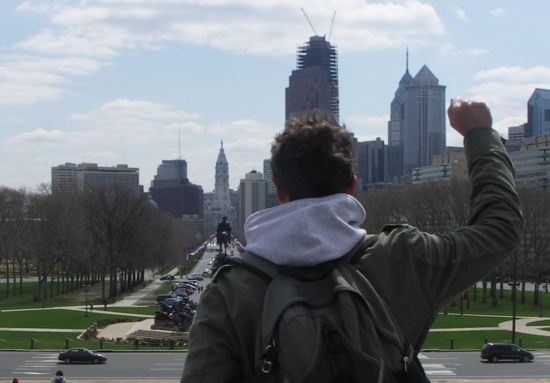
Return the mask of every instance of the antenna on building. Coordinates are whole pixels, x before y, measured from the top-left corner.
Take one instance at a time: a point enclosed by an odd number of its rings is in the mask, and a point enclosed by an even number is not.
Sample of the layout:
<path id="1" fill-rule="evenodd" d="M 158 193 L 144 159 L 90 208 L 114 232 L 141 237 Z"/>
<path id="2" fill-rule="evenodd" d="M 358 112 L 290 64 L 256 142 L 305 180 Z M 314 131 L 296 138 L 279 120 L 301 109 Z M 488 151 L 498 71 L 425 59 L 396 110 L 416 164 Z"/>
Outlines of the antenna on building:
<path id="1" fill-rule="evenodd" d="M 409 70 L 409 56 L 408 47 L 407 45 L 406 54 L 406 72 L 410 71 Z"/>
<path id="2" fill-rule="evenodd" d="M 318 35 L 310 20 L 305 11 L 302 7 L 301 9 L 305 17 L 313 31 L 315 35 L 315 36 L 319 36 Z"/>
<path id="3" fill-rule="evenodd" d="M 331 24 L 328 36 L 327 41 L 330 41 L 331 36 L 334 22 L 336 14 L 336 10 L 335 9 L 333 16 L 331 23 Z"/>
<path id="4" fill-rule="evenodd" d="M 181 160 L 181 128 L 179 128 L 178 133 L 179 150 L 179 160 Z"/>

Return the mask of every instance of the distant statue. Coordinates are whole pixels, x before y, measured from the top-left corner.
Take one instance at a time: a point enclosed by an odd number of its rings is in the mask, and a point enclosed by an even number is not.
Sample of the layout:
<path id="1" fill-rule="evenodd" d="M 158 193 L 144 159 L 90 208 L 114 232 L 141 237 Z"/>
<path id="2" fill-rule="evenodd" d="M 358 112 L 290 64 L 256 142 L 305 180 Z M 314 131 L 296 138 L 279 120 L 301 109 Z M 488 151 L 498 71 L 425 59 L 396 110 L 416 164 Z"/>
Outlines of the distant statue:
<path id="1" fill-rule="evenodd" d="M 227 248 L 229 244 L 232 229 L 230 224 L 228 221 L 227 216 L 223 216 L 221 221 L 218 223 L 217 230 L 217 243 L 220 249 L 220 253 L 222 253 L 222 247 L 223 249 L 223 253 L 227 255 Z"/>

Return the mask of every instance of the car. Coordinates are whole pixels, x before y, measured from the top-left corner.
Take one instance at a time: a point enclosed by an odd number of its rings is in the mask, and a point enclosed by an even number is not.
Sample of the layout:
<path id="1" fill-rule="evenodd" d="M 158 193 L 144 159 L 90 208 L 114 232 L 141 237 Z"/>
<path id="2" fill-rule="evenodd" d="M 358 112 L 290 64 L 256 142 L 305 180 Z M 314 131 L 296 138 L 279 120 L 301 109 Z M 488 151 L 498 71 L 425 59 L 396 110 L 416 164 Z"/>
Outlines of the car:
<path id="1" fill-rule="evenodd" d="M 170 274 L 162 276 L 158 279 L 163 280 L 174 280 L 175 278 L 175 276 Z"/>
<path id="2" fill-rule="evenodd" d="M 157 302 L 163 301 L 169 298 L 176 298 L 177 296 L 176 294 L 172 293 L 170 294 L 162 294 L 157 296 Z"/>
<path id="3" fill-rule="evenodd" d="M 187 298 L 191 293 L 190 294 L 189 290 L 183 289 L 179 289 L 175 291 L 175 294 L 180 298 Z"/>
<path id="4" fill-rule="evenodd" d="M 205 279 L 200 275 L 198 274 L 191 274 L 187 276 L 187 279 L 190 280 L 201 280 L 201 281 Z"/>
<path id="5" fill-rule="evenodd" d="M 93 352 L 86 348 L 72 348 L 65 351 L 59 353 L 58 360 L 64 361 L 64 362 L 69 364 L 75 362 L 91 362 L 95 364 L 102 363 L 106 362 L 107 358 L 106 356 L 98 353 Z"/>
<path id="6" fill-rule="evenodd" d="M 486 343 L 481 350 L 481 358 L 489 361 L 490 362 L 497 362 L 500 360 L 516 360 L 524 362 L 528 362 L 533 360 L 534 356 L 531 352 L 527 351 L 520 347 L 514 344 L 500 343 Z"/>
<path id="7" fill-rule="evenodd" d="M 185 288 L 189 288 L 193 290 L 195 290 L 198 288 L 198 284 L 197 282 L 189 281 L 184 281 L 179 285 L 180 289 L 181 287 Z"/>
<path id="8" fill-rule="evenodd" d="M 177 296 L 173 298 L 167 298 L 161 301 L 159 301 L 154 305 L 160 306 L 161 302 L 162 303 L 168 306 L 172 306 L 183 301 L 182 298 L 182 297 Z"/>
<path id="9" fill-rule="evenodd" d="M 210 271 L 208 268 L 206 269 L 201 273 L 204 275 L 210 275 Z"/>

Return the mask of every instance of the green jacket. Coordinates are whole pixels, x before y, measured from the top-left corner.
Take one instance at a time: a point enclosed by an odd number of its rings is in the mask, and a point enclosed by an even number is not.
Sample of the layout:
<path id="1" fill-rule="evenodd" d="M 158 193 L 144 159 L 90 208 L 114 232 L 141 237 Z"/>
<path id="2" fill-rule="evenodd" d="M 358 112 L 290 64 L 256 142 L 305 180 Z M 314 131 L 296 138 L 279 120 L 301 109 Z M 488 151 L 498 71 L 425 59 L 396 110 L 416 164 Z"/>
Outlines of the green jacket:
<path id="1" fill-rule="evenodd" d="M 408 225 L 392 225 L 385 227 L 375 243 L 357 261 L 356 266 L 370 281 L 387 303 L 403 333 L 416 350 L 420 349 L 437 314 L 449 301 L 484 277 L 506 259 L 519 246 L 524 224 L 520 201 L 515 189 L 513 166 L 496 131 L 486 128 L 471 130 L 464 140 L 472 189 L 469 220 L 467 225 L 455 231 L 441 235 L 428 234 Z M 234 267 L 222 272 L 204 291 L 191 329 L 188 353 L 181 381 L 186 383 L 237 382 L 253 382 L 256 333 L 261 315 L 266 282 L 256 275 L 240 267 Z"/>

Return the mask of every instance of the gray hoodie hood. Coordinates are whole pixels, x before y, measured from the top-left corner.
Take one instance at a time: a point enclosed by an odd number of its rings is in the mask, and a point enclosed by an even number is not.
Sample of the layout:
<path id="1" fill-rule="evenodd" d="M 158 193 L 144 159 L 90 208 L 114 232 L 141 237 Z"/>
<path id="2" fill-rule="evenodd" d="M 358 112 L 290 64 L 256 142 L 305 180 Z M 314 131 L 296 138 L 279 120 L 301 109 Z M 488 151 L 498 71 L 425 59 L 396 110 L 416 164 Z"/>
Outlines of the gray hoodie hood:
<path id="1" fill-rule="evenodd" d="M 248 218 L 244 227 L 247 243 L 246 250 L 279 265 L 299 266 L 311 266 L 339 258 L 347 253 L 365 236 L 366 231 L 358 227 L 365 219 L 365 211 L 361 204 L 354 197 L 347 194 L 337 194 L 326 197 L 297 200 L 255 213 Z"/>

